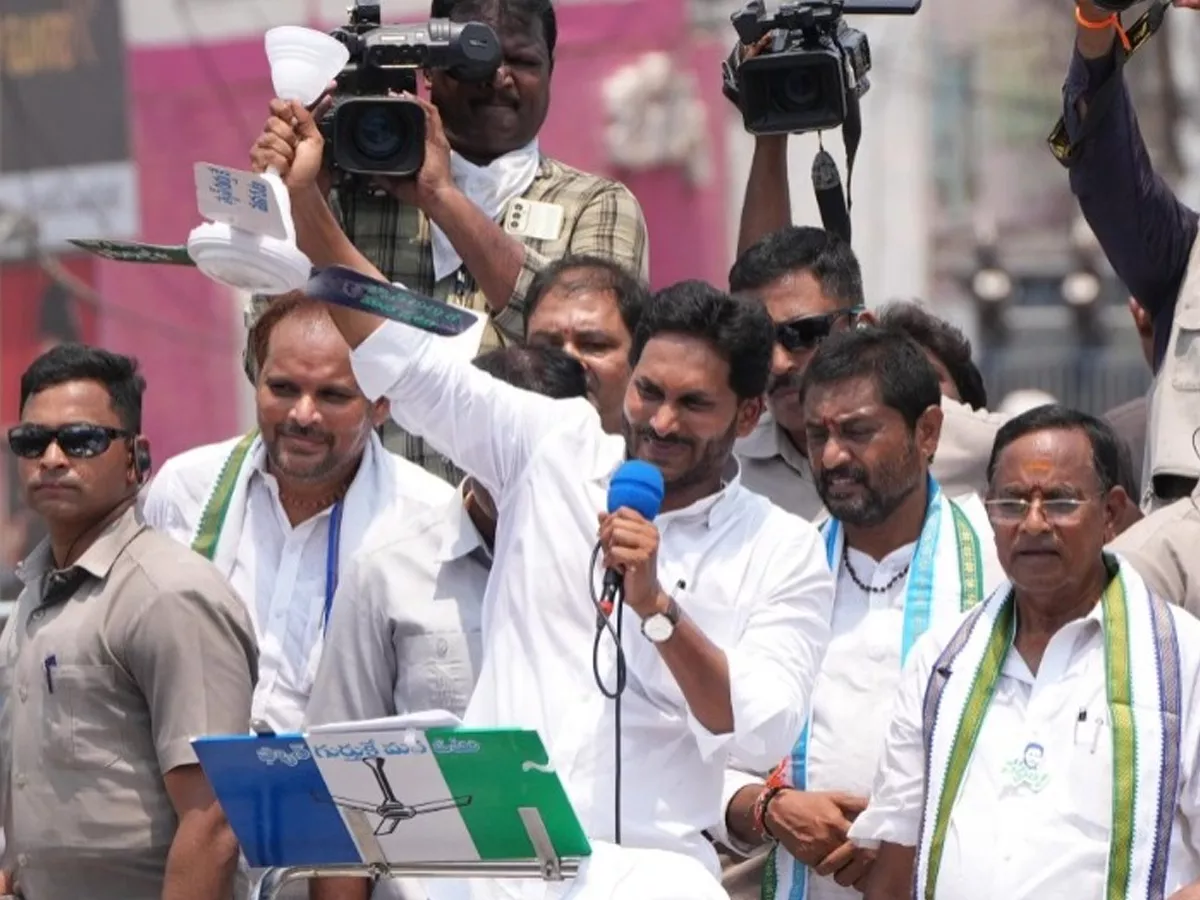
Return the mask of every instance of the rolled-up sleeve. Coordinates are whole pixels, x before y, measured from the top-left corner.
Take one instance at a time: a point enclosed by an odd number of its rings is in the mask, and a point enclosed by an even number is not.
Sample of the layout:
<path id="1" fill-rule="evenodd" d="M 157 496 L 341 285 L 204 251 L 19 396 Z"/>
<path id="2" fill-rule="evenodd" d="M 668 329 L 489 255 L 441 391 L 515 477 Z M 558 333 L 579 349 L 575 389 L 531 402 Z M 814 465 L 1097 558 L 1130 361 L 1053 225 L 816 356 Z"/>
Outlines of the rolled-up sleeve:
<path id="1" fill-rule="evenodd" d="M 777 544 L 768 561 L 765 596 L 751 609 L 741 638 L 727 654 L 734 725 L 733 733 L 714 735 L 689 712 L 689 725 L 705 760 L 731 744 L 739 760 L 750 770 L 769 771 L 791 750 L 807 718 L 813 686 L 829 640 L 834 584 L 818 532 L 807 523 L 796 521 L 804 529 Z"/>
<path id="2" fill-rule="evenodd" d="M 151 721 L 151 729 L 160 770 L 164 773 L 181 766 L 198 763 L 191 745 L 192 738 L 209 735 L 245 734 L 249 731 L 252 695 L 257 677 L 257 650 L 251 624 L 244 606 L 214 569 L 196 579 L 195 587 L 161 592 L 147 598 L 131 622 L 124 649 L 124 663 L 146 699 Z"/>
<path id="3" fill-rule="evenodd" d="M 736 839 L 728 829 L 727 824 L 728 810 L 733 799 L 744 787 L 764 785 L 764 779 L 755 774 L 742 770 L 738 761 L 731 761 L 730 767 L 725 768 L 721 802 L 721 815 L 718 821 L 708 830 L 713 839 L 735 853 L 743 857 L 749 857 L 761 848 L 761 844 L 748 844 Z"/>
<path id="4" fill-rule="evenodd" d="M 918 844 L 925 797 L 925 751 L 922 714 L 925 694 L 930 674 L 942 646 L 933 633 L 926 633 L 913 648 L 904 670 L 899 691 L 895 699 L 894 713 L 886 734 L 884 749 L 874 781 L 867 809 L 853 823 L 848 836 L 857 845 L 873 848 L 884 842 L 912 847 Z"/>
<path id="5" fill-rule="evenodd" d="M 1079 143 L 1070 168 L 1070 183 L 1084 216 L 1118 277 L 1153 318 L 1156 369 L 1166 351 L 1176 299 L 1187 269 L 1190 251 L 1198 233 L 1197 214 L 1180 202 L 1165 181 L 1154 171 L 1138 123 L 1129 92 L 1113 56 L 1087 61 L 1076 50 L 1064 88 L 1064 119 L 1070 140 Z M 1101 119 L 1091 125 L 1091 132 L 1084 138 L 1083 129 L 1097 91 L 1111 77 L 1121 81 Z"/>

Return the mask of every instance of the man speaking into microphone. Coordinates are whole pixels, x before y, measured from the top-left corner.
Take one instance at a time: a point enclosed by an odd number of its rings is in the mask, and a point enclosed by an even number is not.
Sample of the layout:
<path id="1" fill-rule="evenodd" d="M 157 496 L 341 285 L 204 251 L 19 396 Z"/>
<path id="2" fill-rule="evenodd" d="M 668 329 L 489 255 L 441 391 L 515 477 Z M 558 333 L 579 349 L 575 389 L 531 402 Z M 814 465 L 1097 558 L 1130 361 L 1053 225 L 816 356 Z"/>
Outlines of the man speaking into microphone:
<path id="1" fill-rule="evenodd" d="M 697 900 L 726 897 L 717 880 L 718 860 L 701 831 L 718 818 L 723 769 L 730 750 L 766 769 L 789 750 L 801 728 L 829 632 L 833 582 L 815 529 L 743 487 L 731 451 L 735 439 L 752 431 L 761 413 L 775 335 L 764 308 L 698 282 L 685 282 L 658 293 L 644 311 L 631 348 L 632 375 L 626 395 L 622 436 L 607 435 L 594 408 L 583 399 L 555 400 L 516 389 L 461 361 L 440 338 L 335 304 L 330 311 L 351 346 L 355 375 L 368 398 L 387 397 L 398 424 L 425 439 L 474 477 L 494 498 L 501 522 L 485 601 L 485 646 L 478 684 L 464 719 L 470 725 L 517 725 L 538 730 L 595 850 L 573 886 L 477 882 L 456 886 L 427 882 L 431 897 L 457 886 L 469 897 L 528 896 Z M 323 147 L 310 116 L 297 105 L 292 122 L 271 122 L 280 139 L 275 163 L 290 188 L 299 244 L 316 266 L 344 265 L 379 281 L 382 277 L 345 237 L 314 185 Z M 665 481 L 661 512 L 653 521 L 625 507 L 607 513 L 608 484 L 630 457 L 653 464 Z M 608 618 L 597 613 L 605 565 L 623 574 L 623 599 Z M 357 293 L 326 281 L 326 300 Z"/>

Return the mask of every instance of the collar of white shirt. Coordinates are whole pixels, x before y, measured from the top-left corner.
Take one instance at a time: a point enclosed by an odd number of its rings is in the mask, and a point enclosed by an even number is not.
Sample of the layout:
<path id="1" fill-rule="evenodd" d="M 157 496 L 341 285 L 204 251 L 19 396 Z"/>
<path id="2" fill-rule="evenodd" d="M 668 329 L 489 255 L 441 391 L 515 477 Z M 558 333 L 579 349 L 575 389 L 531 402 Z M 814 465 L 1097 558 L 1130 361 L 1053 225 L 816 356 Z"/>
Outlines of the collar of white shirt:
<path id="1" fill-rule="evenodd" d="M 455 491 L 449 501 L 445 514 L 449 524 L 445 531 L 437 556 L 438 562 L 450 562 L 464 557 L 479 550 L 490 565 L 492 558 L 484 540 L 468 514 L 460 491 Z"/>

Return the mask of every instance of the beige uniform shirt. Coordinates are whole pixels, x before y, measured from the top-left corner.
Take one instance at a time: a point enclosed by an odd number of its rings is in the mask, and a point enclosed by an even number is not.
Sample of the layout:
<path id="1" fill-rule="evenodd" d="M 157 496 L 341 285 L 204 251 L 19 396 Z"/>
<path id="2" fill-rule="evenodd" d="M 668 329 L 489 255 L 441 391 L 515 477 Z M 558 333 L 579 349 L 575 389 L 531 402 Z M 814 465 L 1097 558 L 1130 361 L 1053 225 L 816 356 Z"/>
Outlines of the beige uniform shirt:
<path id="1" fill-rule="evenodd" d="M 1152 513 L 1125 531 L 1110 545 L 1110 549 L 1123 555 L 1156 593 L 1171 603 L 1181 606 L 1193 615 L 1200 616 L 1200 486 L 1191 496 L 1174 502 Z"/>
<path id="2" fill-rule="evenodd" d="M 162 779 L 165 772 L 198 762 L 189 741 L 197 735 L 246 733 L 258 659 L 253 633 L 244 605 L 213 566 L 197 554 L 143 525 L 132 508 L 108 527 L 72 568 L 54 572 L 48 543 L 41 543 L 19 569 L 25 587 L 0 640 L 0 799 L 6 843 L 4 868 L 14 870 L 26 900 L 131 900 L 161 896 L 167 855 L 179 823 Z"/>

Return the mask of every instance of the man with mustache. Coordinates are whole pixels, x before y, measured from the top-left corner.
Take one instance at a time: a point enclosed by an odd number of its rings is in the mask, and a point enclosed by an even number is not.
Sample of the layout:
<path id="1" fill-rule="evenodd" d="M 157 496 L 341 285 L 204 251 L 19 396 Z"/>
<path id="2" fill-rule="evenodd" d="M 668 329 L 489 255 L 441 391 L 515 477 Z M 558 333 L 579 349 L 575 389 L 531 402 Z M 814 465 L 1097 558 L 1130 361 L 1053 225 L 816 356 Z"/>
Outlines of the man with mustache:
<path id="1" fill-rule="evenodd" d="M 730 290 L 756 297 L 765 304 L 777 329 L 769 400 L 770 418 L 764 417 L 755 433 L 738 444 L 737 451 L 743 463 L 747 484 L 790 511 L 812 521 L 823 514 L 806 453 L 803 420 L 798 389 L 806 365 L 820 343 L 831 334 L 875 319 L 866 309 L 860 266 L 850 246 L 836 235 L 818 228 L 789 226 L 764 236 L 741 254 L 730 271 Z M 982 492 L 985 484 L 984 471 L 990 445 L 1003 418 L 983 410 L 976 411 L 948 396 L 942 404 L 945 421 L 939 450 L 933 461 L 933 473 L 950 497 Z"/>
<path id="2" fill-rule="evenodd" d="M 184 900 L 232 900 L 238 845 L 189 742 L 194 735 L 245 733 L 258 658 L 249 616 L 215 567 L 145 525 L 137 514 L 135 497 L 150 468 L 149 446 L 142 432 L 143 379 L 134 360 L 96 348 L 64 343 L 39 356 L 20 377 L 20 421 L 7 435 L 28 504 L 43 519 L 49 534 L 18 567 L 24 588 L 0 639 L 0 821 L 8 843 L 0 867 L 0 893 L 35 900 L 82 897 L 104 900 L 168 897 Z"/>
<path id="3" fill-rule="evenodd" d="M 989 465 L 988 512 L 1007 582 L 960 620 L 934 624 L 914 647 L 894 705 L 868 807 L 849 831 L 855 846 L 879 848 L 865 894 L 868 900 L 1041 900 L 1045 898 L 1157 898 L 1193 900 L 1200 896 L 1200 850 L 1194 838 L 1200 825 L 1200 696 L 1200 621 L 1156 595 L 1122 557 L 1104 551 L 1119 512 L 1120 442 L 1107 423 L 1053 404 L 1027 411 L 1000 429 Z"/>
<path id="4" fill-rule="evenodd" d="M 146 521 L 212 560 L 231 582 L 251 613 L 262 654 L 251 717 L 276 732 L 299 731 L 323 646 L 338 577 L 372 523 L 385 514 L 398 519 L 446 503 L 454 488 L 426 471 L 384 450 L 374 430 L 388 414 L 386 402 L 368 402 L 353 379 L 347 346 L 322 305 L 296 294 L 277 299 L 250 332 L 257 373 L 255 400 L 258 428 L 242 437 L 193 449 L 167 461 L 148 488 L 144 510 Z"/>
<path id="5" fill-rule="evenodd" d="M 832 582 L 814 528 L 743 487 L 731 452 L 735 439 L 751 430 L 760 414 L 770 363 L 771 325 L 761 306 L 698 282 L 684 282 L 657 293 L 643 312 L 631 349 L 632 375 L 625 397 L 625 438 L 607 434 L 587 401 L 550 399 L 506 385 L 458 359 L 444 340 L 359 310 L 333 305 L 329 311 L 353 349 L 354 374 L 369 397 L 387 396 L 399 424 L 426 437 L 487 489 L 501 514 L 485 601 L 488 618 L 479 682 L 463 720 L 475 726 L 520 725 L 540 734 L 594 849 L 574 885 L 515 884 L 510 893 L 547 898 L 641 897 L 645 900 L 704 900 L 722 897 L 715 854 L 703 834 L 720 799 L 725 759 L 734 745 L 756 765 L 772 765 L 798 733 L 827 634 Z M 345 236 L 315 185 L 325 144 L 319 130 L 304 108 L 295 103 L 280 171 L 289 189 L 299 245 L 317 266 L 344 265 L 378 281 L 382 276 Z M 658 467 L 665 484 L 660 514 L 652 522 L 630 508 L 605 511 L 613 474 L 631 457 Z M 589 590 L 608 568 L 622 573 L 622 603 L 612 612 L 617 641 L 606 638 L 610 616 Z M 482 880 L 459 888 L 476 897 L 497 897 L 502 887 Z M 428 883 L 430 895 L 440 897 L 450 886 Z M 613 695 L 621 695 L 619 729 Z"/>
<path id="6" fill-rule="evenodd" d="M 751 858 L 725 873 L 725 887 L 737 899 L 762 896 L 767 900 L 852 900 L 861 891 L 873 856 L 847 842 L 848 826 L 864 808 L 905 657 L 914 640 L 933 622 L 957 619 L 962 610 L 982 601 L 1003 576 L 993 551 L 991 531 L 981 505 L 964 506 L 946 496 L 929 471 L 943 424 L 938 377 L 921 346 L 901 332 L 869 327 L 830 336 L 809 360 L 802 387 L 805 434 L 819 497 L 831 516 L 822 527 L 827 559 L 836 576 L 831 642 L 819 672 L 806 731 L 784 763 L 768 778 L 727 770 L 725 832 L 715 836 Z"/>
<path id="7" fill-rule="evenodd" d="M 582 364 L 587 374 L 589 397 L 599 412 L 603 426 L 608 433 L 620 434 L 623 413 L 623 401 L 630 375 L 629 352 L 642 310 L 648 301 L 649 293 L 645 283 L 616 262 L 599 257 L 571 255 L 553 262 L 534 279 L 527 296 L 527 342 L 532 346 L 559 346 Z"/>
<path id="8" fill-rule="evenodd" d="M 615 181 L 576 169 L 542 153 L 538 136 L 549 111 L 558 29 L 552 0 L 431 0 L 429 15 L 458 22 L 482 21 L 496 30 L 503 58 L 493 77 L 481 83 L 461 81 L 444 71 L 430 70 L 423 74 L 425 97 L 415 98 L 428 113 L 424 165 L 413 179 L 380 179 L 374 191 L 337 189 L 334 198 L 347 234 L 368 259 L 390 279 L 428 296 L 474 309 L 491 320 L 483 341 L 484 350 L 522 340 L 525 329 L 526 298 L 535 275 L 552 261 L 568 254 L 588 254 L 614 261 L 644 279 L 648 271 L 648 243 L 643 215 L 631 191 Z M 419 439 L 389 425 L 385 430 L 388 447 L 454 481 L 458 473 Z M 278 117 L 291 121 L 282 100 L 278 102 L 251 155 L 256 172 L 283 161 Z"/>

